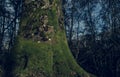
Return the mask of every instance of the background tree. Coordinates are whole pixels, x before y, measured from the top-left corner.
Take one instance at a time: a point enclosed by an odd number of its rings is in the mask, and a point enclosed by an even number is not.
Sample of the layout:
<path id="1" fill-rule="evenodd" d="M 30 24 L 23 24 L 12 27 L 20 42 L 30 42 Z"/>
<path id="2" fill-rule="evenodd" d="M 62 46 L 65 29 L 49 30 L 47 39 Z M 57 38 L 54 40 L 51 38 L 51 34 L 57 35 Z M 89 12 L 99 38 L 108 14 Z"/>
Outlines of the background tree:
<path id="1" fill-rule="evenodd" d="M 73 12 L 77 14 L 72 15 L 74 16 L 73 26 L 72 29 L 74 31 L 68 32 L 69 30 L 65 31 L 69 33 L 66 34 L 72 33 L 72 43 L 74 44 L 69 44 L 69 46 L 74 56 L 77 60 L 80 65 L 85 69 L 92 73 L 96 74 L 99 77 L 119 77 L 118 71 L 120 70 L 117 63 L 119 62 L 119 54 L 120 56 L 119 49 L 120 48 L 119 45 L 120 45 L 119 40 L 119 18 L 119 5 L 120 1 L 118 0 L 117 1 L 111 0 L 112 1 L 106 0 L 79 0 L 76 2 L 74 2 L 74 8 L 78 9 Z M 65 9 L 66 9 L 66 7 L 62 8 Z M 71 10 L 72 12 L 72 9 L 68 9 Z M 76 17 L 78 17 L 79 18 L 74 18 Z M 73 0 L 71 0 L 72 3 Z M 66 23 L 69 24 L 69 22 Z M 66 10 L 65 13 L 67 12 Z M 67 18 L 66 16 L 65 19 Z M 69 42 L 69 37 L 68 40 Z M 67 2 L 66 4 L 68 4 Z M 66 24 L 65 25 L 66 27 Z"/>
<path id="2" fill-rule="evenodd" d="M 20 17 L 22 10 L 22 0 L 0 0 L 0 67 L 1 73 L 0 75 L 3 77 L 13 77 L 13 72 L 15 65 L 15 61 L 14 57 L 15 58 L 13 54 L 12 53 L 13 50 L 12 49 L 15 43 L 16 36 L 18 32 Z"/>

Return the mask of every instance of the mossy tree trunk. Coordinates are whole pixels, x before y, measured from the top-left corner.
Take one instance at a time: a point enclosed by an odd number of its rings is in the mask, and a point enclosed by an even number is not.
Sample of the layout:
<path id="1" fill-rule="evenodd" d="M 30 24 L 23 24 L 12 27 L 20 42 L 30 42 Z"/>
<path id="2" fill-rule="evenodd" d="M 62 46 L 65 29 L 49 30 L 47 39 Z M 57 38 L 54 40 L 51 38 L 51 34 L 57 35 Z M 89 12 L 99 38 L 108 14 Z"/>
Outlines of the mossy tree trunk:
<path id="1" fill-rule="evenodd" d="M 22 59 L 22 58 L 17 61 L 18 65 L 18 68 L 15 70 L 16 74 L 17 75 L 18 75 L 21 77 L 92 77 L 92 76 L 83 70 L 75 61 L 71 53 L 67 44 L 67 42 L 64 28 L 63 23 L 63 18 L 61 10 L 61 1 L 59 0 L 50 0 L 50 3 L 49 0 L 35 0 L 37 1 L 31 0 L 25 0 L 25 4 L 23 10 L 23 17 L 22 15 L 20 30 L 17 43 L 15 47 L 15 50 L 18 57 L 21 56 L 26 56 L 27 60 L 27 63 L 25 62 L 26 60 Z M 21 67 L 23 67 L 26 69 L 21 69 Z M 25 65 L 26 64 L 25 68 L 23 65 Z"/>

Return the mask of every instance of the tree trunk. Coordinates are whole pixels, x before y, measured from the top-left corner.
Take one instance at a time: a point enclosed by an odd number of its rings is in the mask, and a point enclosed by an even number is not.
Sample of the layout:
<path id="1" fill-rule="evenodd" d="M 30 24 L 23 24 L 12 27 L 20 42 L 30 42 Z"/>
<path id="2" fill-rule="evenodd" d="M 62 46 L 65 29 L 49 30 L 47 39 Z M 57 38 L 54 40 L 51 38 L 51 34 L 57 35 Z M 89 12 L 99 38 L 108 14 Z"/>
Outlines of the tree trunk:
<path id="1" fill-rule="evenodd" d="M 19 34 L 18 39 L 16 42 L 15 51 L 17 55 L 17 61 L 18 65 L 16 69 L 15 73 L 21 77 L 94 77 L 85 71 L 77 64 L 72 55 L 67 44 L 66 36 L 65 33 L 64 29 L 60 29 L 62 28 L 58 25 L 61 25 L 58 21 L 59 16 L 62 16 L 61 7 L 61 0 L 51 0 L 53 1 L 50 5 L 48 1 L 43 0 L 43 3 L 41 0 L 39 1 L 33 1 L 33 0 L 28 2 L 28 0 L 25 0 L 25 4 L 23 10 L 23 14 L 20 25 L 20 30 Z M 26 59 L 27 57 L 27 61 Z M 23 57 L 20 57 L 21 56 Z M 22 69 L 23 68 L 25 69 Z"/>

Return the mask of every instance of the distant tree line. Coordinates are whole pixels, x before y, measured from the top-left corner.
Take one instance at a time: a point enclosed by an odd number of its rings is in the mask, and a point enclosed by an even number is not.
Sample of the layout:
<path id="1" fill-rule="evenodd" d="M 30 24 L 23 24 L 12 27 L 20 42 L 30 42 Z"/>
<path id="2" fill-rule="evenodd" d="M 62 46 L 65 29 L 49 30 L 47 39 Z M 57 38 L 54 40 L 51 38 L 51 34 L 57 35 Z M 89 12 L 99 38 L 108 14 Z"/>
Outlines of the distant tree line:
<path id="1" fill-rule="evenodd" d="M 11 51 L 9 50 L 13 47 L 15 39 L 19 26 L 19 21 L 22 10 L 22 2 L 24 1 L 20 0 L 0 0 L 0 52 L 9 51 Z"/>
<path id="2" fill-rule="evenodd" d="M 20 18 L 22 11 L 23 1 L 21 0 L 0 0 L 0 77 L 14 77 L 14 75 L 13 70 L 14 70 L 16 65 L 15 56 L 12 52 L 13 51 L 12 49 L 15 44 L 16 35 L 17 35 L 19 27 Z"/>
<path id="3" fill-rule="evenodd" d="M 118 0 L 63 0 L 63 5 L 64 21 L 66 32 L 67 37 L 69 46 L 75 58 L 81 66 L 89 72 L 90 72 L 98 76 L 99 77 L 120 77 L 120 1 Z"/>

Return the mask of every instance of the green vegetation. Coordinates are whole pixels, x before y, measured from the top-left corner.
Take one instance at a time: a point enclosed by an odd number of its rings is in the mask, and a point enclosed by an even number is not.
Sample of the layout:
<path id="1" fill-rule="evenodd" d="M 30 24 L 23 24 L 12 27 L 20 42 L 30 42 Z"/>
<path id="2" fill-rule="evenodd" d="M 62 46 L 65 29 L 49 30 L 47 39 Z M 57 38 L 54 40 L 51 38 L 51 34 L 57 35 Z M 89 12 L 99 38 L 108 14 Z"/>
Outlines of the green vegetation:
<path id="1" fill-rule="evenodd" d="M 58 21 L 57 9 L 58 9 L 55 2 L 57 2 L 57 0 L 51 0 L 49 1 L 53 1 L 53 3 L 51 7 L 46 9 L 41 9 L 41 7 L 37 8 L 35 11 L 31 11 L 33 10 L 31 9 L 26 12 L 30 15 L 26 15 L 22 17 L 20 30 L 20 34 L 18 37 L 17 45 L 15 46 L 15 50 L 17 54 L 18 57 L 22 55 L 27 55 L 28 57 L 28 61 L 26 69 L 20 69 L 22 68 L 24 63 L 20 63 L 24 61 L 21 60 L 20 62 L 18 60 L 19 67 L 21 68 L 17 69 L 16 70 L 17 74 L 21 75 L 19 76 L 22 77 L 92 77 L 91 75 L 86 72 L 77 64 L 72 55 L 68 47 L 66 38 L 65 31 L 64 30 L 60 28 Z M 32 30 L 34 26 L 44 26 L 40 24 L 39 23 L 41 22 L 37 20 L 39 19 L 41 15 L 45 15 L 45 13 L 48 17 L 48 22 L 47 24 L 54 27 L 54 31 L 53 32 L 49 34 L 50 40 L 44 41 L 32 41 L 34 40 L 30 38 L 26 38 L 22 36 L 25 34 L 26 34 L 24 27 L 27 26 L 27 27 L 31 26 L 33 27 L 29 30 L 26 31 L 31 31 L 30 33 L 34 32 L 34 30 Z M 36 21 L 32 23 L 30 22 L 34 19 L 36 19 Z M 29 8 L 28 6 L 26 9 Z M 28 5 L 27 2 L 26 5 Z M 32 5 L 31 6 L 32 8 Z M 29 24 L 30 23 L 32 24 Z"/>

